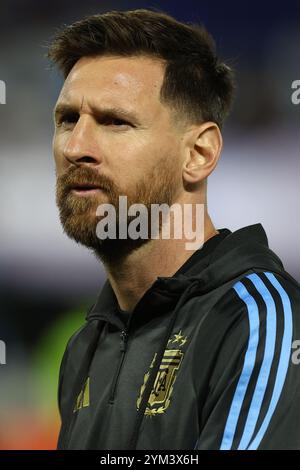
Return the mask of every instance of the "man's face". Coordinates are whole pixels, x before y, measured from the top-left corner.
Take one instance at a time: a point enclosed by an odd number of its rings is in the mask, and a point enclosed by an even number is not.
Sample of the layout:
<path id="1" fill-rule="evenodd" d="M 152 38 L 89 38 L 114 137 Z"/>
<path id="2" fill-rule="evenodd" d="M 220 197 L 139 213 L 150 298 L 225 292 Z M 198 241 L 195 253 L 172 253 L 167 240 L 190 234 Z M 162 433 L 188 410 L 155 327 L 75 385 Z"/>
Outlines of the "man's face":
<path id="1" fill-rule="evenodd" d="M 171 110 L 160 102 L 159 96 L 164 74 L 164 65 L 160 61 L 145 57 L 127 57 L 106 56 L 102 57 L 83 57 L 74 65 L 63 86 L 56 105 L 55 133 L 53 140 L 53 148 L 56 165 L 57 187 L 56 198 L 62 224 L 68 236 L 93 249 L 105 259 L 123 254 L 148 240 L 120 241 L 100 240 L 96 234 L 96 226 L 100 219 L 96 215 L 96 208 L 103 203 L 112 203 L 117 210 L 120 195 L 127 196 L 128 207 L 135 203 L 143 203 L 149 208 L 151 204 L 173 204 L 182 189 L 181 161 L 179 148 L 180 136 L 171 119 Z M 93 185 L 95 189 L 87 189 L 88 185 Z"/>

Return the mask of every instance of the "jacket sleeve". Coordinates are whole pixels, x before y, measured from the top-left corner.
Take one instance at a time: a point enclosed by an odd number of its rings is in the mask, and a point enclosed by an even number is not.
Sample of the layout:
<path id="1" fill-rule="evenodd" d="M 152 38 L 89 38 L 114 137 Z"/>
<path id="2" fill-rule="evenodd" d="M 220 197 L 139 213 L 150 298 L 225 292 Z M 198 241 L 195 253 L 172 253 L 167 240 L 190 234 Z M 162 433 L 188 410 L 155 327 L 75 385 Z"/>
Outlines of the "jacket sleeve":
<path id="1" fill-rule="evenodd" d="M 62 417 L 63 413 L 61 404 L 62 398 L 62 390 L 64 379 L 64 375 L 68 358 L 72 345 L 74 341 L 80 333 L 85 327 L 85 324 L 82 326 L 72 334 L 68 341 L 64 352 L 62 358 L 59 371 L 58 384 L 58 390 L 57 395 L 58 407 L 60 415 L 61 420 L 62 422 Z"/>
<path id="2" fill-rule="evenodd" d="M 227 333 L 218 347 L 218 353 L 211 377 L 208 394 L 202 412 L 201 430 L 195 449 L 247 450 L 266 449 L 300 449 L 300 373 L 299 354 L 294 346 L 299 346 L 300 332 L 300 285 L 284 276 L 266 271 L 251 273 L 235 283 L 229 294 L 231 301 L 223 303 L 222 315 L 231 318 L 238 312 L 233 326 Z"/>

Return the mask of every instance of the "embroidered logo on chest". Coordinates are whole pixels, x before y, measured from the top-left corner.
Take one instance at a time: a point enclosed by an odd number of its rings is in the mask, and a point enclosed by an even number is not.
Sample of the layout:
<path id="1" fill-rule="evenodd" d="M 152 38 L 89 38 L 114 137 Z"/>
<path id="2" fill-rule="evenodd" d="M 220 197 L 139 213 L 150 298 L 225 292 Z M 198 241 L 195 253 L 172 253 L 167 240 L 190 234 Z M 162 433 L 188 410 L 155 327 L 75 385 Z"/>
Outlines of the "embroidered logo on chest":
<path id="1" fill-rule="evenodd" d="M 147 416 L 154 416 L 158 414 L 164 413 L 170 404 L 176 376 L 182 362 L 184 354 L 180 349 L 165 349 L 159 370 L 156 376 L 153 388 L 149 397 L 148 403 L 144 414 Z M 148 372 L 144 376 L 144 381 L 141 387 L 139 396 L 137 402 L 137 410 L 139 408 L 147 382 L 154 364 L 157 353 L 155 353 Z M 185 344 L 188 338 L 181 335 L 181 329 L 178 334 L 174 334 L 168 341 L 168 345 L 179 344 L 179 348 Z"/>

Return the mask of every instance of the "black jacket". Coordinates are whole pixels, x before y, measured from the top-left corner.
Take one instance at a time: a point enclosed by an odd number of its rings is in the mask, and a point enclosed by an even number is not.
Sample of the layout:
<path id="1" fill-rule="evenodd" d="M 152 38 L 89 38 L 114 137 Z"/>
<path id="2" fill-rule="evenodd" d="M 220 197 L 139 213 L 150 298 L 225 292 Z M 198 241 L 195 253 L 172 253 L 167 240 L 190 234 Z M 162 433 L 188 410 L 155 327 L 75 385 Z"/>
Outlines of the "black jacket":
<path id="1" fill-rule="evenodd" d="M 300 367 L 297 350 L 300 333 L 300 285 L 285 271 L 281 261 L 268 247 L 268 240 L 261 224 L 254 224 L 237 230 L 219 229 L 220 234 L 208 240 L 202 249 L 196 251 L 173 277 L 158 277 L 137 304 L 126 326 L 119 314 L 117 302 L 110 284 L 106 281 L 98 299 L 87 315 L 86 322 L 69 340 L 60 368 L 58 400 L 62 422 L 57 449 L 140 449 L 147 450 L 176 449 L 300 449 Z"/>

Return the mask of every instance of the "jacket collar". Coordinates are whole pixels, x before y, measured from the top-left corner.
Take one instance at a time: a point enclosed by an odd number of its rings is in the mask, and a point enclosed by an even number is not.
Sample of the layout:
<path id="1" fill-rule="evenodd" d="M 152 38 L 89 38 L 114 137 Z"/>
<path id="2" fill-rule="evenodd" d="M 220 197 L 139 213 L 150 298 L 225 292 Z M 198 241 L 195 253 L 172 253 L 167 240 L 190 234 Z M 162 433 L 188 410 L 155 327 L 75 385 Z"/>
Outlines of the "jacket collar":
<path id="1" fill-rule="evenodd" d="M 168 311 L 172 311 L 183 291 L 189 286 L 190 282 L 189 273 L 196 264 L 198 273 L 208 265 L 211 253 L 215 248 L 231 231 L 226 228 L 218 229 L 219 234 L 211 238 L 199 249 L 195 251 L 192 255 L 179 269 L 173 276 L 167 277 L 158 277 L 142 297 L 133 311 L 142 310 L 141 321 L 144 323 L 156 316 Z M 119 315 L 118 308 L 118 303 L 116 297 L 108 279 L 107 278 L 95 303 L 88 313 L 86 319 L 89 320 L 97 318 L 104 320 L 119 327 L 123 327 L 123 322 Z"/>
<path id="2" fill-rule="evenodd" d="M 140 300 L 134 310 L 132 315 L 137 323 L 144 323 L 150 321 L 153 317 L 173 310 L 180 296 L 191 283 L 198 279 L 199 289 L 199 294 L 207 292 L 216 286 L 224 283 L 234 278 L 253 267 L 265 269 L 280 270 L 284 269 L 281 261 L 273 251 L 269 249 L 266 233 L 263 226 L 259 223 L 244 227 L 233 232 L 226 228 L 218 229 L 221 235 L 209 239 L 205 245 L 194 253 L 172 277 L 158 277 Z M 119 328 L 123 328 L 123 322 L 118 313 L 118 305 L 116 297 L 110 283 L 106 280 L 96 302 L 87 314 L 86 320 L 98 318 L 114 324 Z M 210 242 L 212 249 L 207 249 Z"/>

